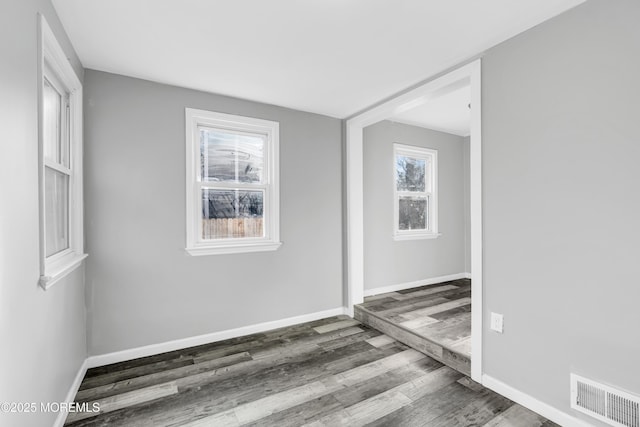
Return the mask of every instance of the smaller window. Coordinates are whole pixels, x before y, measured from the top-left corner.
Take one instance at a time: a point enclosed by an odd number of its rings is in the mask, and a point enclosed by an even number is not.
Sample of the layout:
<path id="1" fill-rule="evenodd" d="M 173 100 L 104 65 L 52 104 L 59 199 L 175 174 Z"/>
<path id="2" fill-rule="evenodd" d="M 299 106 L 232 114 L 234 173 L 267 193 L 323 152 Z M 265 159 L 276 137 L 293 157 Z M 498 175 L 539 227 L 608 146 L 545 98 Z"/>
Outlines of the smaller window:
<path id="1" fill-rule="evenodd" d="M 40 16 L 39 118 L 40 232 L 41 239 L 40 258 L 40 285 L 46 289 L 78 267 L 86 256 L 83 252 L 82 189 L 82 86 L 67 58 L 43 16 Z"/>
<path id="2" fill-rule="evenodd" d="M 187 251 L 192 255 L 202 255 L 275 250 L 279 247 L 278 188 L 278 139 L 279 123 L 270 121 L 186 108 L 187 188 Z"/>
<path id="3" fill-rule="evenodd" d="M 394 240 L 401 240 L 433 238 L 438 237 L 437 218 L 437 150 L 399 144 L 394 144 Z"/>

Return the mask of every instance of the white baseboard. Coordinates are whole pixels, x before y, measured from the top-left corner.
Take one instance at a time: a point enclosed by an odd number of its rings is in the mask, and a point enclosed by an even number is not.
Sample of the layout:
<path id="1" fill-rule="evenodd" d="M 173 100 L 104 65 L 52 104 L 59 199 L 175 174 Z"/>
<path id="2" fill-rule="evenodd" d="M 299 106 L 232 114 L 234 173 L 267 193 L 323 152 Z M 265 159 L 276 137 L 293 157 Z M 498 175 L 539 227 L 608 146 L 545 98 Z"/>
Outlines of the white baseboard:
<path id="1" fill-rule="evenodd" d="M 346 314 L 347 312 L 345 306 L 333 309 L 327 310 L 293 317 L 227 330 L 161 343 L 155 344 L 89 357 L 86 362 L 86 368 L 92 368 L 162 353 L 224 340 L 294 325 L 307 322 L 334 316 Z"/>
<path id="2" fill-rule="evenodd" d="M 65 403 L 69 403 L 73 402 L 87 371 L 88 367 L 88 361 L 85 359 L 78 371 L 64 401 Z M 54 423 L 54 427 L 63 427 L 67 417 L 68 412 L 61 409 Z"/>
<path id="3" fill-rule="evenodd" d="M 485 374 L 482 377 L 482 385 L 531 410 L 564 427 L 589 427 L 589 424 L 539 400 L 492 377 Z"/>
<path id="4" fill-rule="evenodd" d="M 428 285 L 465 278 L 471 278 L 471 273 L 459 273 L 455 274 L 437 277 L 404 283 L 364 290 L 364 296 L 366 297 L 375 295 L 418 287 Z"/>

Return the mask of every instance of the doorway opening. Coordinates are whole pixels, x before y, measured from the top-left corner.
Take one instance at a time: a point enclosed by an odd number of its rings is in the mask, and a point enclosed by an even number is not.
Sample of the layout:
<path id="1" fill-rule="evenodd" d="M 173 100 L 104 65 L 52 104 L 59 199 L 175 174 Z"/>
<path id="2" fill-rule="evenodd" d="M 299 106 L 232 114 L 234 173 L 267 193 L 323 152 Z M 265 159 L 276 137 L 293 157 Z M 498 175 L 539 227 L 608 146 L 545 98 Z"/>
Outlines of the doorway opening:
<path id="1" fill-rule="evenodd" d="M 347 194 L 347 277 L 348 284 L 347 305 L 348 313 L 353 316 L 355 306 L 364 302 L 365 294 L 365 237 L 364 220 L 365 216 L 364 195 L 364 160 L 365 128 L 383 121 L 402 119 L 405 123 L 410 122 L 411 114 L 451 94 L 468 87 L 470 101 L 469 134 L 468 202 L 469 206 L 469 262 L 471 281 L 471 348 L 470 373 L 473 380 L 480 382 L 482 371 L 482 261 L 481 198 L 481 119 L 480 60 L 476 60 L 366 111 L 348 120 L 346 124 Z M 464 285 L 464 283 L 448 284 L 448 286 Z M 448 279 L 469 279 L 448 277 Z M 422 197 L 427 198 L 429 194 L 423 194 Z M 417 221 L 409 217 L 409 221 Z"/>

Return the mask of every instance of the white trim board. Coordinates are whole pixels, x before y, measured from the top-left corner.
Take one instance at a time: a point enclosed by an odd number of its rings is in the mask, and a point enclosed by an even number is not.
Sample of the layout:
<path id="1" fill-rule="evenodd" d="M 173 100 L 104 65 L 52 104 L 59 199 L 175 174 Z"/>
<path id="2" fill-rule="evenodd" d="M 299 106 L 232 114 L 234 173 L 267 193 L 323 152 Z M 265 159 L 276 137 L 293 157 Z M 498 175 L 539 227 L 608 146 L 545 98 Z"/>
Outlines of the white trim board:
<path id="1" fill-rule="evenodd" d="M 580 420 L 556 408 L 506 384 L 488 375 L 483 374 L 482 379 L 482 385 L 533 411 L 558 424 L 564 427 L 588 427 L 592 425 Z"/>
<path id="2" fill-rule="evenodd" d="M 483 340 L 483 251 L 482 200 L 482 162 L 481 77 L 481 61 L 478 59 L 467 66 L 470 77 L 471 97 L 470 150 L 470 233 L 472 308 L 471 337 L 473 352 L 471 360 L 471 378 L 477 381 L 482 378 L 483 370 L 482 356 Z"/>
<path id="3" fill-rule="evenodd" d="M 272 321 L 226 330 L 155 344 L 99 355 L 89 356 L 86 362 L 87 368 L 92 368 L 158 354 L 182 349 L 262 332 L 312 321 L 334 316 L 346 314 L 346 310 L 343 306 L 338 308 Z"/>
<path id="4" fill-rule="evenodd" d="M 429 285 L 455 280 L 466 278 L 471 278 L 471 273 L 458 273 L 456 274 L 441 276 L 432 278 L 409 282 L 369 289 L 364 289 L 364 297 L 403 290 Z"/>
<path id="5" fill-rule="evenodd" d="M 70 403 L 74 402 L 76 396 L 88 368 L 88 361 L 86 358 L 81 365 L 72 383 L 64 401 L 66 403 Z M 67 417 L 68 412 L 61 409 L 57 416 L 55 421 L 52 427 L 63 427 Z"/>

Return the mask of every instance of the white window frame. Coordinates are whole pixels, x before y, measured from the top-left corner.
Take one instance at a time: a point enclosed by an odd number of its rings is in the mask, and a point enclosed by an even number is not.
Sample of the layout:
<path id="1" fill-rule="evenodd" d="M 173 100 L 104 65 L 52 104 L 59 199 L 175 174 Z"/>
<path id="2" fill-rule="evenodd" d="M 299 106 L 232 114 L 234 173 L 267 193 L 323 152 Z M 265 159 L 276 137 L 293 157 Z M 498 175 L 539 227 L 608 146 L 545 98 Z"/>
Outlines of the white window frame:
<path id="1" fill-rule="evenodd" d="M 83 217 L 82 136 L 82 104 L 83 96 L 82 85 L 44 16 L 39 15 L 38 108 L 39 201 L 40 265 L 40 286 L 46 290 L 80 266 L 82 262 L 87 256 L 84 252 Z M 46 255 L 45 188 L 45 164 L 49 167 L 61 171 L 69 177 L 68 210 L 68 248 L 50 256 Z M 45 78 L 55 85 L 61 86 L 68 95 L 69 108 L 65 117 L 67 121 L 65 134 L 69 141 L 69 167 L 65 168 L 44 158 L 44 110 L 43 99 Z"/>
<path id="2" fill-rule="evenodd" d="M 393 183 L 394 193 L 393 238 L 398 241 L 405 240 L 428 239 L 433 239 L 439 237 L 438 226 L 438 150 L 395 143 L 394 142 L 393 159 Z M 429 178 L 432 184 L 431 189 L 425 186 L 425 192 L 407 191 L 398 191 L 397 187 L 396 162 L 397 156 L 403 156 L 421 160 L 425 160 L 426 168 L 425 175 L 425 179 Z M 426 229 L 404 230 L 399 229 L 399 201 L 402 196 L 426 197 L 428 209 Z"/>
<path id="3" fill-rule="evenodd" d="M 277 250 L 281 245 L 279 234 L 279 122 L 190 108 L 185 108 L 186 150 L 186 251 L 194 256 L 267 251 Z M 265 141 L 264 158 L 264 183 L 253 186 L 238 184 L 223 184 L 211 182 L 202 182 L 200 175 L 200 135 L 198 130 L 201 126 L 228 131 L 263 136 Z M 201 192 L 203 188 L 224 188 L 233 188 L 260 189 L 264 191 L 263 203 L 264 237 L 256 238 L 231 238 L 203 240 L 202 235 L 202 201 Z"/>

